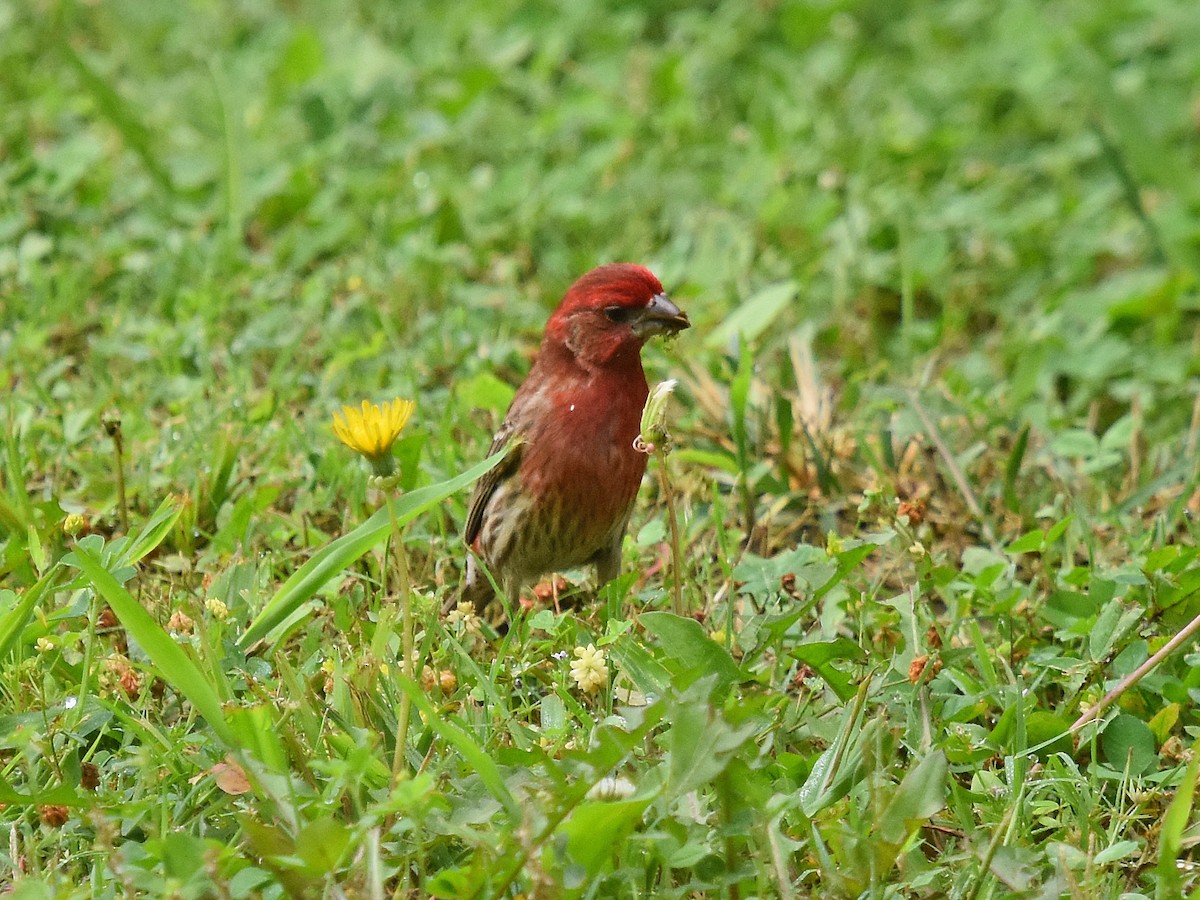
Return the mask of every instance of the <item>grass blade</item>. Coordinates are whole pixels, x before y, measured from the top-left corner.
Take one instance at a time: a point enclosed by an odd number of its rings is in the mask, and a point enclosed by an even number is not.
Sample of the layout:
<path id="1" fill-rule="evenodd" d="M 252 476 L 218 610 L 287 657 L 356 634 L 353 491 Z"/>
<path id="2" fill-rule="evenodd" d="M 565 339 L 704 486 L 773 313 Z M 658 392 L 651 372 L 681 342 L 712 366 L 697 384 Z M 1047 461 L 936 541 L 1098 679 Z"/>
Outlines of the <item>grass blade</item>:
<path id="1" fill-rule="evenodd" d="M 1167 892 L 1181 890 L 1179 871 L 1176 864 L 1183 846 L 1184 833 L 1192 812 L 1197 778 L 1200 773 L 1200 755 L 1194 755 L 1187 767 L 1183 778 L 1163 819 L 1158 868 L 1161 884 Z"/>
<path id="2" fill-rule="evenodd" d="M 397 673 L 396 684 L 408 696 L 428 726 L 458 751 L 466 763 L 479 777 L 489 792 L 507 811 L 515 822 L 521 821 L 521 811 L 515 799 L 509 790 L 498 767 L 492 757 L 479 746 L 466 731 L 456 725 L 444 715 L 437 712 L 417 683 Z"/>
<path id="3" fill-rule="evenodd" d="M 183 508 L 181 501 L 174 496 L 168 496 L 145 524 L 138 530 L 131 534 L 129 540 L 121 554 L 123 564 L 133 565 L 154 550 L 166 537 L 179 518 Z"/>
<path id="4" fill-rule="evenodd" d="M 174 193 L 174 187 L 168 172 L 161 163 L 153 146 L 152 131 L 134 112 L 129 103 L 103 78 L 88 63 L 67 41 L 61 41 L 60 46 L 67 60 L 75 70 L 83 86 L 92 97 L 99 112 L 111 123 L 131 149 L 137 154 L 156 183 L 169 192 Z"/>
<path id="5" fill-rule="evenodd" d="M 239 646 L 246 648 L 265 638 L 273 646 L 303 615 L 302 606 L 328 581 L 387 537 L 391 529 L 386 509 L 381 509 L 351 532 L 335 540 L 317 552 L 286 581 L 252 622 L 239 641 Z M 452 494 L 469 485 L 502 461 L 508 450 L 508 446 L 455 478 L 408 493 L 397 500 L 394 505 L 398 524 L 403 525 Z"/>
<path id="6" fill-rule="evenodd" d="M 148 655 L 157 676 L 170 684 L 191 702 L 221 740 L 230 748 L 238 747 L 234 735 L 226 721 L 220 697 L 192 658 L 167 633 L 129 592 L 105 569 L 98 556 L 82 545 L 78 545 L 64 561 L 78 566 L 109 605 L 129 634 Z"/>
<path id="7" fill-rule="evenodd" d="M 54 566 L 0 617 L 0 661 L 4 660 L 31 617 L 33 610 L 58 569 Z M 4 590 L 0 592 L 0 597 L 18 598 L 14 591 Z"/>

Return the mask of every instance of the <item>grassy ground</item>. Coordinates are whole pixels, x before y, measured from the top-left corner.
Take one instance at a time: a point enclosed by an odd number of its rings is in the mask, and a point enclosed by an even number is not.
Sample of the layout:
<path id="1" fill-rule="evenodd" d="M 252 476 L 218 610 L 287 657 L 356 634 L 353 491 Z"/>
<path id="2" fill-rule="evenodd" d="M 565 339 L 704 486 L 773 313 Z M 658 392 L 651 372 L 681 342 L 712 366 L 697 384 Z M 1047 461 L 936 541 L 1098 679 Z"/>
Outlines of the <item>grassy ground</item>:
<path id="1" fill-rule="evenodd" d="M 1176 897 L 1200 891 L 1194 813 L 1200 658 L 1191 639 L 1074 734 L 1070 725 L 1200 614 L 1196 453 L 1200 430 L 1200 20 L 1192 0 L 716 3 L 164 4 L 0 0 L 0 408 L 0 883 L 15 896 L 868 897 Z M 679 377 L 666 470 L 681 520 L 682 607 L 676 616 L 660 459 L 653 462 L 625 551 L 627 575 L 597 597 L 584 577 L 576 612 L 530 611 L 501 639 L 439 609 L 460 578 L 466 487 L 558 296 L 578 273 L 615 258 L 650 264 L 696 325 L 674 344 L 646 351 L 651 380 Z M 413 397 L 418 410 L 395 449 L 420 672 L 407 680 L 387 523 L 362 463 L 333 438 L 329 416 L 341 403 Z M 607 683 L 589 694 L 570 675 L 576 647 L 605 651 Z"/>

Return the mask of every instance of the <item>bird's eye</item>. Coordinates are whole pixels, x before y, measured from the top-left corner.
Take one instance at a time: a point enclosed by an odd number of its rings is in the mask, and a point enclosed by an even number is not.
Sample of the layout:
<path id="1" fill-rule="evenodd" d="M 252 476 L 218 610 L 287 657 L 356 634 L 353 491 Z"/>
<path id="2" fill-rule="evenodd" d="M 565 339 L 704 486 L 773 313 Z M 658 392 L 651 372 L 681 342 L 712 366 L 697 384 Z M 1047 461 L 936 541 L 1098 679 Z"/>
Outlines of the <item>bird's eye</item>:
<path id="1" fill-rule="evenodd" d="M 615 323 L 623 323 L 627 322 L 632 318 L 636 311 L 627 307 L 617 306 L 613 305 L 604 309 L 605 316 L 611 321 Z"/>

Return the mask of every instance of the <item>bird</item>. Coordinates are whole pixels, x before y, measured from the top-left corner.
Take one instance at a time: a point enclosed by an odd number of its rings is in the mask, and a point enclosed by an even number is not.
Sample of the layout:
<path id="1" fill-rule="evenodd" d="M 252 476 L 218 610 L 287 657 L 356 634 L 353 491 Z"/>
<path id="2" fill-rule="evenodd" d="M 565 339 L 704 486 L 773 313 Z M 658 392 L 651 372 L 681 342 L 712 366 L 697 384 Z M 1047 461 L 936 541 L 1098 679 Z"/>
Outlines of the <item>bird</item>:
<path id="1" fill-rule="evenodd" d="M 489 451 L 489 455 L 510 447 L 504 459 L 476 483 L 469 505 L 463 539 L 469 549 L 462 591 L 445 605 L 470 603 L 480 617 L 494 598 L 493 580 L 514 603 L 521 588 L 551 572 L 592 565 L 602 586 L 620 573 L 622 541 L 646 466 L 646 455 L 634 447 L 649 389 L 641 361 L 641 348 L 651 337 L 673 335 L 691 326 L 688 317 L 668 296 L 658 278 L 648 268 L 630 263 L 612 263 L 592 269 L 573 283 L 549 318 L 530 372 L 517 390 Z"/>

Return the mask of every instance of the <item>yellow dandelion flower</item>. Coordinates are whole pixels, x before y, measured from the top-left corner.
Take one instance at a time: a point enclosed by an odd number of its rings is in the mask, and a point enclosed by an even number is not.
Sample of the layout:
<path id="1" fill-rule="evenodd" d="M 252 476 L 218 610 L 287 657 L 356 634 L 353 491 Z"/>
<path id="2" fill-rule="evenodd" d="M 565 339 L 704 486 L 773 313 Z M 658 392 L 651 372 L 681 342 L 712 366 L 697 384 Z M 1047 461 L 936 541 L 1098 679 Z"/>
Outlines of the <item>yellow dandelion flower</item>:
<path id="1" fill-rule="evenodd" d="M 415 406 L 414 402 L 398 398 L 390 402 L 383 402 L 382 407 L 364 400 L 360 410 L 346 405 L 333 415 L 333 429 L 336 435 L 346 446 L 365 457 L 377 475 L 386 476 L 392 473 L 394 464 L 390 449 L 410 418 Z"/>

